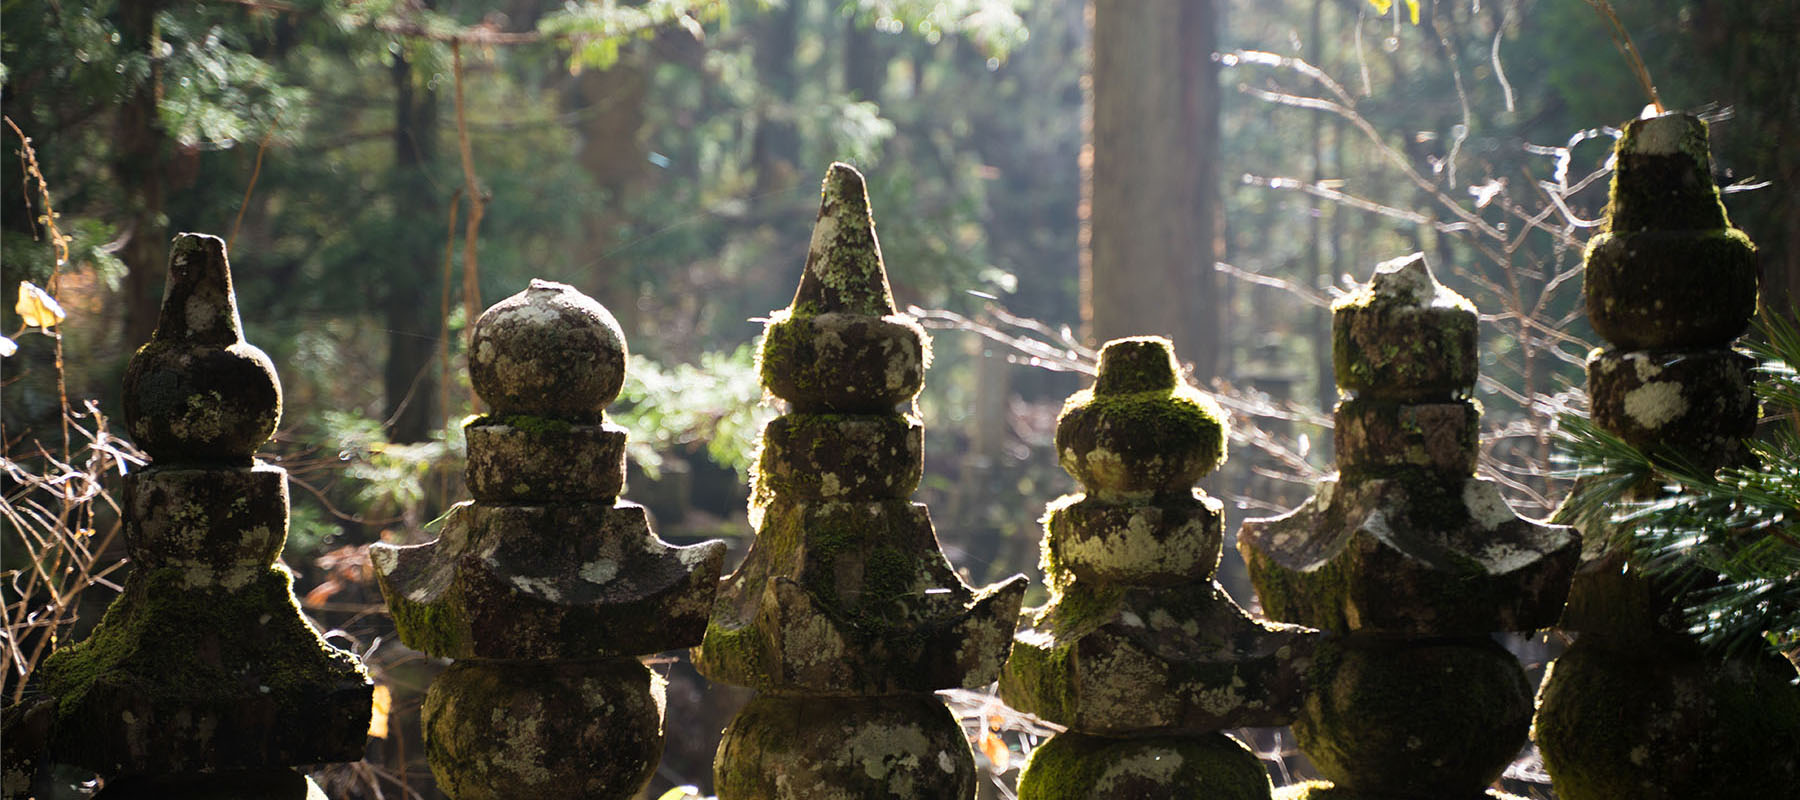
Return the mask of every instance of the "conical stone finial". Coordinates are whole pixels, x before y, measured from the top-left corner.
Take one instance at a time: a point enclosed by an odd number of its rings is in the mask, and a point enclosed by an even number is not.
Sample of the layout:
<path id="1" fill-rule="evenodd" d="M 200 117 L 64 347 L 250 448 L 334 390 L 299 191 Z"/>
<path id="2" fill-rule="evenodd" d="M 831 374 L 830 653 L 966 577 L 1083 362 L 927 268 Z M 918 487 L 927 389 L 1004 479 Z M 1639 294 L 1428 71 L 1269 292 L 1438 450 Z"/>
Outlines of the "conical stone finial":
<path id="1" fill-rule="evenodd" d="M 124 409 L 127 426 L 134 441 L 159 463 L 210 462 L 248 465 L 254 452 L 272 436 L 281 416 L 281 388 L 273 365 L 264 352 L 244 341 L 223 240 L 213 236 L 189 233 L 178 236 L 172 245 L 168 281 L 159 321 L 151 340 L 135 354 L 125 374 Z"/>
<path id="2" fill-rule="evenodd" d="M 126 368 L 125 403 L 129 428 L 154 461 L 125 477 L 125 536 L 133 567 L 122 591 L 88 639 L 54 653 L 42 666 L 43 686 L 58 700 L 54 742 L 56 760 L 82 765 L 113 778 L 107 791 L 135 785 L 143 797 L 209 790 L 219 797 L 271 797 L 282 785 L 304 794 L 308 782 L 288 766 L 361 759 L 371 708 L 372 686 L 356 658 L 325 643 L 300 614 L 289 571 L 278 560 L 289 525 L 286 472 L 251 458 L 280 418 L 280 386 L 267 356 L 243 340 L 223 244 L 217 237 L 183 233 L 172 246 L 169 286 L 156 333 Z"/>
<path id="3" fill-rule="evenodd" d="M 696 666 L 709 678 L 763 692 L 729 725 L 715 765 L 716 789 L 723 800 L 758 798 L 866 798 L 965 797 L 974 794 L 974 761 L 957 720 L 932 693 L 936 689 L 983 686 L 993 681 L 1004 661 L 1025 586 L 1023 575 L 976 592 L 962 582 L 942 555 L 925 507 L 909 501 L 923 470 L 923 428 L 916 416 L 899 411 L 921 388 L 927 352 L 924 333 L 910 318 L 895 314 L 859 173 L 841 163 L 831 167 L 804 275 L 791 307 L 772 315 L 758 352 L 764 387 L 791 407 L 765 429 L 751 496 L 757 540 L 742 566 L 723 583 L 703 644 L 694 651 Z"/>
<path id="4" fill-rule="evenodd" d="M 1222 412 L 1210 398 L 1183 383 L 1168 339 L 1148 337 L 1109 341 L 1102 350 L 1096 384 L 1068 399 L 1057 426 L 1055 441 L 1061 463 L 1085 490 L 1049 504 L 1042 563 L 1053 592 L 1051 602 L 1035 614 L 1033 629 L 1017 634 L 1000 690 L 1008 704 L 1070 729 L 1037 749 L 1020 779 L 1020 800 L 1087 797 L 1268 797 L 1269 780 L 1256 757 L 1221 729 L 1284 724 L 1294 719 L 1314 643 L 1303 628 L 1258 623 L 1247 616 L 1213 579 L 1220 560 L 1223 522 L 1220 504 L 1192 486 L 1222 463 L 1226 431 Z"/>
<path id="5" fill-rule="evenodd" d="M 465 424 L 468 447 L 467 482 L 475 500 L 454 507 L 438 540 L 418 546 L 374 545 L 370 555 L 403 642 L 432 655 L 458 660 L 431 685 L 423 711 L 428 755 L 440 787 L 457 800 L 522 797 L 634 798 L 651 777 L 662 752 L 663 682 L 636 657 L 699 643 L 712 605 L 726 546 L 717 541 L 689 547 L 669 546 L 651 531 L 644 507 L 617 499 L 624 483 L 626 431 L 604 420 L 604 410 L 618 395 L 625 374 L 626 344 L 607 309 L 568 285 L 533 279 L 528 289 L 490 307 L 474 324 L 470 363 L 472 385 L 494 412 Z"/>
<path id="6" fill-rule="evenodd" d="M 1347 394 L 1336 409 L 1335 435 L 1340 471 L 1299 508 L 1285 516 L 1244 522 L 1237 541 L 1265 610 L 1274 619 L 1320 628 L 1339 635 L 1320 647 L 1310 678 L 1315 682 L 1293 727 L 1302 748 L 1332 783 L 1289 790 L 1282 798 L 1480 797 L 1523 745 L 1531 711 L 1531 692 L 1518 662 L 1488 636 L 1493 632 L 1537 629 L 1556 619 L 1580 546 L 1570 530 L 1517 518 L 1491 481 L 1475 477 L 1479 407 L 1468 397 L 1475 384 L 1475 308 L 1435 280 L 1421 254 L 1381 264 L 1370 283 L 1333 305 L 1334 356 L 1338 385 Z"/>
<path id="7" fill-rule="evenodd" d="M 1693 575 L 1653 584 L 1636 567 L 1628 533 L 1609 520 L 1569 520 L 1582 526 L 1587 546 L 1560 626 L 1580 636 L 1553 664 L 1542 687 L 1533 732 L 1559 797 L 1571 800 L 1614 798 L 1762 797 L 1789 794 L 1800 781 L 1800 692 L 1792 665 L 1772 653 L 1724 659 L 1705 652 L 1682 628 L 1676 587 Z M 1750 384 L 1754 361 L 1729 346 L 1746 329 L 1756 309 L 1757 275 L 1754 246 L 1743 233 L 1731 227 L 1712 178 L 1706 124 L 1691 115 L 1672 113 L 1628 122 L 1616 150 L 1608 230 L 1592 239 L 1586 254 L 1584 294 L 1592 326 L 1610 345 L 1590 352 L 1587 365 L 1591 417 L 1597 425 L 1638 447 L 1677 457 L 1692 468 L 1709 471 L 1750 461 L 1743 440 L 1754 432 L 1759 409 Z M 1635 499 L 1655 502 L 1665 491 L 1658 485 L 1639 492 Z"/>

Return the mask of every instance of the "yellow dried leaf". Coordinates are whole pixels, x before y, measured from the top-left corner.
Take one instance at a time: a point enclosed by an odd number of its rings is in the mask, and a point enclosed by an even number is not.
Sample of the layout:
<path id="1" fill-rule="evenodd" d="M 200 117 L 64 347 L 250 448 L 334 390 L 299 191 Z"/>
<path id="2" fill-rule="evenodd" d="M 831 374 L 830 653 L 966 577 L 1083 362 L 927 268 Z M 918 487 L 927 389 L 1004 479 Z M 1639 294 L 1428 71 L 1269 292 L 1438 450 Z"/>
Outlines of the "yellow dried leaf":
<path id="1" fill-rule="evenodd" d="M 1415 26 L 1420 25 L 1420 5 L 1419 0 L 1405 0 L 1409 10 L 1411 24 Z"/>
<path id="2" fill-rule="evenodd" d="M 371 716 L 367 736 L 384 739 L 388 737 L 388 717 L 391 706 L 391 694 L 389 688 L 384 683 L 373 686 Z"/>
<path id="3" fill-rule="evenodd" d="M 19 294 L 15 309 L 28 327 L 46 328 L 53 327 L 63 321 L 66 316 L 62 308 L 50 294 L 29 282 L 21 280 Z"/>
<path id="4" fill-rule="evenodd" d="M 1389 11 L 1393 4 L 1392 0 L 1369 0 L 1370 4 L 1376 8 L 1379 15 L 1384 15 Z"/>

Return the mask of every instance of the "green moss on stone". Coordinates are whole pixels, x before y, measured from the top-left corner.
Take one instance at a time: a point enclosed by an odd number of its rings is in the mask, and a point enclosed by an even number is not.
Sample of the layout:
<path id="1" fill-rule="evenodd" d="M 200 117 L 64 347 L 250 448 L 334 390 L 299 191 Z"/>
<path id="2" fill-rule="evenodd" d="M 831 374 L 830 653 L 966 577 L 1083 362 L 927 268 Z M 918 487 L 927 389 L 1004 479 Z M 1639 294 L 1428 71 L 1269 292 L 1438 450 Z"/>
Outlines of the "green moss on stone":
<path id="1" fill-rule="evenodd" d="M 1270 779 L 1256 756 L 1234 739 L 1223 734 L 1118 739 L 1067 732 L 1055 737 L 1036 748 L 1020 776 L 1019 800 L 1109 800 L 1145 797 L 1188 797 L 1212 800 L 1267 800 L 1270 796 Z"/>

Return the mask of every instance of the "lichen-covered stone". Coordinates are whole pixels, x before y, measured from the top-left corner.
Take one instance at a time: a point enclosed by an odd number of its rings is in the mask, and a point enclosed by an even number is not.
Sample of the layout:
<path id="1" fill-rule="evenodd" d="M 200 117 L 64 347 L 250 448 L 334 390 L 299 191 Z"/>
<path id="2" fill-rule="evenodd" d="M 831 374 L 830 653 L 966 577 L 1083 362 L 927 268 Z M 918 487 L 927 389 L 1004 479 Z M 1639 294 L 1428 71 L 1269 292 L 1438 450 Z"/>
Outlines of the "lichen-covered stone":
<path id="1" fill-rule="evenodd" d="M 790 403 L 790 412 L 765 428 L 749 513 L 758 535 L 742 566 L 723 582 L 703 643 L 692 651 L 696 667 L 708 678 L 764 691 L 730 725 L 714 766 L 721 799 L 957 797 L 974 793 L 973 761 L 958 724 L 932 690 L 986 685 L 1005 661 L 1026 585 L 1022 575 L 977 591 L 963 583 L 941 552 L 924 506 L 907 502 L 922 473 L 922 428 L 897 407 L 919 392 L 929 354 L 922 329 L 896 312 L 860 173 L 837 163 L 828 172 L 803 275 L 790 307 L 771 316 L 760 347 L 759 370 L 766 391 Z"/>
<path id="2" fill-rule="evenodd" d="M 1341 401 L 1336 408 L 1333 436 L 1338 465 L 1342 471 L 1376 475 L 1423 468 L 1459 477 L 1474 474 L 1479 456 L 1479 404 L 1472 400 L 1426 403 L 1412 403 L 1357 398 Z"/>
<path id="3" fill-rule="evenodd" d="M 677 548 L 654 536 L 642 505 L 621 501 L 614 503 L 559 503 L 540 505 L 464 503 L 451 510 L 438 540 L 418 546 L 371 548 L 371 556 L 399 632 L 410 647 L 444 658 L 561 659 L 643 655 L 698 641 L 704 631 L 725 549 L 721 541 Z"/>
<path id="4" fill-rule="evenodd" d="M 557 418 L 568 422 L 597 423 L 605 407 L 616 399 L 623 383 L 627 350 L 623 334 L 609 310 L 567 284 L 533 279 L 527 289 L 491 306 L 475 322 L 470 344 L 469 367 L 471 385 L 497 416 L 526 415 Z"/>
<path id="5" fill-rule="evenodd" d="M 234 590 L 244 587 L 264 573 L 281 552 L 288 530 L 288 496 L 286 471 L 263 463 L 251 467 L 202 469 L 153 467 L 128 474 L 124 480 L 126 547 L 134 568 L 167 568 L 177 569 L 186 588 L 218 586 Z"/>
<path id="6" fill-rule="evenodd" d="M 124 398 L 128 426 L 153 463 L 127 476 L 122 513 L 127 549 L 134 564 L 121 592 L 86 639 L 52 653 L 38 668 L 39 685 L 54 704 L 50 753 L 56 762 L 84 766 L 109 778 L 108 796 L 151 796 L 177 785 L 247 797 L 228 775 L 187 781 L 196 772 L 287 776 L 284 766 L 360 759 L 371 714 L 372 685 L 356 657 L 328 645 L 302 616 L 292 590 L 292 575 L 277 561 L 288 527 L 286 472 L 252 458 L 274 429 L 280 414 L 280 384 L 266 355 L 244 341 L 223 242 L 214 237 L 183 233 L 173 243 L 169 282 L 155 335 L 127 367 Z"/>
<path id="7" fill-rule="evenodd" d="M 1245 726 L 1280 726 L 1292 721 L 1299 705 L 1314 644 L 1313 632 L 1294 626 L 1265 623 L 1250 618 L 1215 582 L 1205 581 L 1174 587 L 1139 590 L 1073 583 L 1037 615 L 1031 630 L 1018 633 L 1000 688 L 1001 696 L 1013 707 L 1079 732 L 1113 736 L 1197 734 Z"/>
<path id="8" fill-rule="evenodd" d="M 572 423 L 558 418 L 518 415 L 498 418 L 490 415 L 474 419 L 464 426 L 468 452 L 465 476 L 471 494 L 477 501 L 503 503 L 543 503 L 578 502 L 616 498 L 624 488 L 627 432 L 617 425 Z M 546 453 L 556 454 L 557 458 L 545 458 Z"/>
<path id="9" fill-rule="evenodd" d="M 1712 178 L 1707 124 L 1696 117 L 1680 113 L 1670 113 L 1627 122 L 1615 150 L 1616 162 L 1610 190 L 1609 231 L 1616 234 L 1650 230 L 1676 231 L 1681 230 L 1704 231 L 1729 227 L 1729 221 Z"/>
<path id="10" fill-rule="evenodd" d="M 662 723 L 665 706 L 665 680 L 634 659 L 610 659 L 601 661 L 527 661 L 521 662 L 457 661 L 435 679 L 427 693 L 423 712 L 428 759 L 439 788 L 457 800 L 510 800 L 514 798 L 635 798 L 652 777 L 664 746 Z"/>
<path id="11" fill-rule="evenodd" d="M 797 412 L 883 414 L 912 399 L 922 389 L 924 372 L 930 358 L 927 336 L 914 320 L 904 315 L 875 316 L 850 312 L 811 313 L 797 306 L 772 314 L 758 349 L 758 368 L 764 387 L 772 394 L 791 403 Z"/>
<path id="12" fill-rule="evenodd" d="M 125 372 L 123 402 L 126 423 L 135 443 L 160 463 L 212 462 L 247 466 L 253 454 L 273 434 L 281 415 L 281 388 L 272 363 L 262 351 L 244 341 L 224 245 L 217 237 L 185 232 L 172 243 L 168 282 L 156 332 L 131 360 Z"/>
<path id="13" fill-rule="evenodd" d="M 1220 502 L 1196 490 L 1186 495 L 1161 495 L 1145 503 L 1126 505 L 1106 502 L 1080 494 L 1068 495 L 1049 504 L 1045 516 L 1046 534 L 1042 544 L 1044 573 L 1054 585 L 1074 580 L 1141 586 L 1158 586 L 1210 581 L 1215 574 L 1220 559 L 1223 534 L 1223 510 Z"/>
<path id="14" fill-rule="evenodd" d="M 1296 712 L 1312 648 L 1314 631 L 1253 621 L 1214 581 L 1223 539 L 1221 505 L 1191 485 L 1223 461 L 1226 430 L 1222 413 L 1209 397 L 1186 385 L 1168 339 L 1139 337 L 1110 341 L 1102 348 L 1095 384 L 1067 401 L 1055 435 L 1062 465 L 1085 489 L 1048 505 L 1042 564 L 1052 589 L 1052 601 L 1035 614 L 1032 629 L 1018 633 L 1000 684 L 1000 695 L 1012 706 L 1070 729 L 1036 750 L 1019 781 L 1022 800 L 1133 797 L 1267 797 L 1268 781 L 1257 761 L 1219 729 L 1287 724 Z"/>
<path id="15" fill-rule="evenodd" d="M 923 473 L 923 426 L 915 416 L 898 414 L 826 414 L 790 413 L 771 421 L 764 429 L 755 477 L 758 494 L 779 494 L 811 499 L 855 501 L 907 498 L 917 488 Z"/>
<path id="16" fill-rule="evenodd" d="M 361 759 L 368 722 L 372 687 L 356 658 L 325 643 L 300 615 L 285 566 L 264 566 L 257 577 L 239 590 L 191 587 L 181 569 L 137 569 L 89 638 L 57 651 L 38 670 L 46 692 L 58 700 L 54 752 L 58 761 L 80 765 L 107 775 L 132 774 L 170 775 L 207 770 L 228 770 Z"/>
<path id="17" fill-rule="evenodd" d="M 1316 495 L 1285 516 L 1246 521 L 1238 533 L 1238 546 L 1269 617 L 1334 631 L 1414 634 L 1469 634 L 1548 627 L 1557 620 L 1579 552 L 1579 540 L 1568 527 L 1538 524 L 1515 516 L 1490 480 L 1470 478 L 1448 480 L 1426 473 L 1400 478 L 1321 482 Z"/>
<path id="18" fill-rule="evenodd" d="M 1586 633 L 1552 665 L 1539 694 L 1539 709 L 1533 731 L 1558 796 L 1567 800 L 1608 800 L 1625 795 L 1646 800 L 1708 798 L 1770 798 L 1790 796 L 1800 783 L 1800 692 L 1793 665 L 1770 653 L 1723 661 L 1707 655 L 1685 636 L 1668 634 L 1622 639 L 1603 633 Z"/>
<path id="19" fill-rule="evenodd" d="M 542 796 L 631 799 L 651 777 L 662 748 L 663 685 L 635 657 L 694 644 L 704 636 L 726 548 L 721 541 L 676 548 L 654 535 L 643 507 L 616 499 L 624 481 L 625 430 L 603 420 L 623 381 L 627 344 L 607 309 L 567 285 L 534 280 L 528 289 L 490 308 L 475 324 L 470 381 L 495 412 L 468 424 L 468 480 L 474 500 L 453 507 L 437 540 L 416 546 L 373 545 L 369 554 L 401 639 L 416 650 L 459 660 L 431 686 L 423 712 L 428 756 L 441 788 L 458 800 Z"/>
<path id="20" fill-rule="evenodd" d="M 1592 238 L 1586 251 L 1583 289 L 1587 315 L 1596 332 L 1620 349 L 1634 350 L 1709 347 L 1724 347 L 1747 330 L 1757 306 L 1758 267 L 1755 247 L 1742 231 L 1727 228 L 1708 231 L 1677 231 L 1649 230 L 1623 234 L 1603 233 Z"/>
<path id="21" fill-rule="evenodd" d="M 762 695 L 752 700 L 727 727 L 714 764 L 714 786 L 721 800 L 918 800 L 922 798 L 970 798 L 976 793 L 974 758 L 960 724 L 943 703 L 928 694 L 869 697 L 817 697 Z"/>
<path id="22" fill-rule="evenodd" d="M 1360 397 L 1425 402 L 1465 397 L 1472 391 L 1477 375 L 1477 319 L 1472 304 L 1435 280 L 1422 252 L 1380 264 L 1369 283 L 1333 303 L 1333 356 L 1337 386 Z"/>
<path id="23" fill-rule="evenodd" d="M 1596 424 L 1637 447 L 1680 453 L 1698 467 L 1712 470 L 1735 462 L 1744 454 L 1742 440 L 1753 433 L 1759 409 L 1749 381 L 1755 362 L 1750 357 L 1727 349 L 1648 351 L 1596 348 L 1588 357 L 1587 366 L 1590 415 Z"/>
<path id="24" fill-rule="evenodd" d="M 1240 742 L 1220 732 L 1201 736 L 1167 736 L 1120 739 L 1069 732 L 1053 738 L 1034 749 L 1020 779 L 1019 796 L 1047 800 L 1143 800 L 1178 797 L 1212 800 L 1268 800 L 1271 789 L 1270 779 L 1260 760 Z"/>
<path id="25" fill-rule="evenodd" d="M 934 691 L 938 689 L 983 686 L 995 680 L 1007 653 L 1024 586 L 1022 577 L 976 592 L 962 583 L 939 550 L 925 506 L 901 500 L 870 502 L 811 502 L 778 499 L 767 508 L 752 551 L 723 587 L 703 644 L 694 650 L 695 665 L 710 678 L 758 689 L 846 695 Z"/>
<path id="26" fill-rule="evenodd" d="M 1186 493 L 1194 483 L 1215 469 L 1225 456 L 1224 414 L 1210 397 L 1176 380 L 1169 340 L 1152 337 L 1111 341 L 1102 351 L 1101 376 L 1093 387 L 1076 393 L 1065 402 L 1054 436 L 1061 466 L 1089 490 L 1102 496 L 1143 497 L 1158 493 Z"/>
<path id="27" fill-rule="evenodd" d="M 1474 798 L 1498 778 L 1519 751 L 1532 715 L 1532 691 L 1516 658 L 1492 640 L 1484 637 L 1465 640 L 1390 641 L 1349 639 L 1323 646 L 1316 655 L 1315 686 L 1293 728 L 1298 743 L 1322 774 L 1336 785 L 1373 797 Z"/>

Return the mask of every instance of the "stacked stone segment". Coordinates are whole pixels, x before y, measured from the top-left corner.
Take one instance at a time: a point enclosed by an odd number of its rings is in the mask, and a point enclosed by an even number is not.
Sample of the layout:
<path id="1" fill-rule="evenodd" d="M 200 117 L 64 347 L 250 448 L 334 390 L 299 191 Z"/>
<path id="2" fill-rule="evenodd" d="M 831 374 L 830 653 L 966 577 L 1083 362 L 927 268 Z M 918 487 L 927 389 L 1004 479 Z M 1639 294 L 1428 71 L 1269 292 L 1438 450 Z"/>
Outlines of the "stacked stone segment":
<path id="1" fill-rule="evenodd" d="M 1770 653 L 1723 658 L 1707 653 L 1681 628 L 1677 582 L 1645 581 L 1636 567 L 1628 530 L 1608 520 L 1584 519 L 1585 561 L 1576 577 L 1561 627 L 1579 633 L 1576 643 L 1553 664 L 1540 693 L 1533 733 L 1559 796 L 1572 800 L 1611 798 L 1773 797 L 1790 794 L 1800 782 L 1800 695 L 1792 665 Z M 1742 232 L 1732 228 L 1712 179 L 1706 124 L 1690 115 L 1671 113 L 1628 122 L 1616 147 L 1608 226 L 1587 249 L 1584 294 L 1589 321 L 1608 344 L 1591 352 L 1587 364 L 1591 417 L 1598 426 L 1656 457 L 1676 458 L 1701 471 L 1751 463 L 1743 439 L 1753 433 L 1759 410 L 1751 387 L 1753 359 L 1731 349 L 1732 341 L 1747 330 L 1757 305 L 1757 268 L 1754 246 Z M 1653 485 L 1635 492 L 1638 500 L 1654 500 L 1665 490 Z"/>
<path id="2" fill-rule="evenodd" d="M 956 719 L 931 691 L 991 684 L 1004 663 L 1024 590 L 1023 575 L 978 591 L 963 584 L 940 550 L 926 507 L 909 501 L 923 472 L 923 429 L 910 403 L 922 386 L 929 350 L 923 330 L 894 306 L 861 174 L 845 164 L 833 164 L 824 180 L 820 209 L 800 284 L 790 307 L 771 316 L 759 348 L 759 372 L 767 392 L 788 404 L 788 412 L 766 426 L 753 480 L 751 512 L 758 536 L 743 565 L 723 583 L 703 644 L 693 651 L 697 668 L 712 680 L 758 689 L 761 693 L 729 726 L 715 764 L 716 791 L 723 800 L 758 798 L 854 798 L 969 797 L 975 792 L 973 757 Z"/>
<path id="3" fill-rule="evenodd" d="M 1580 549 L 1571 530 L 1521 519 L 1513 513 L 1492 481 L 1475 477 L 1479 407 L 1470 396 L 1477 380 L 1474 306 L 1436 280 L 1422 254 L 1379 264 L 1372 281 L 1333 305 L 1333 341 L 1337 383 L 1344 396 L 1335 413 L 1339 472 L 1297 509 L 1282 517 L 1246 521 L 1237 540 L 1266 613 L 1274 619 L 1317 627 L 1338 635 L 1320 647 L 1308 676 L 1313 686 L 1293 726 L 1302 748 L 1331 782 L 1290 789 L 1282 797 L 1480 797 L 1523 745 L 1531 712 L 1531 692 L 1518 662 L 1489 638 L 1490 633 L 1545 628 L 1557 620 Z"/>
<path id="4" fill-rule="evenodd" d="M 1226 431 L 1222 413 L 1211 399 L 1183 382 L 1168 339 L 1145 337 L 1109 341 L 1102 350 L 1096 384 L 1067 400 L 1055 433 L 1059 461 L 1084 489 L 1048 505 L 1042 565 L 1053 590 L 1052 601 L 1036 613 L 1032 629 L 1018 633 L 1001 685 L 1001 696 L 1012 706 L 1069 729 L 1035 751 L 1019 782 L 1021 800 L 1166 796 L 1269 797 L 1269 780 L 1256 758 L 1221 729 L 1287 724 L 1297 711 L 1315 642 L 1309 630 L 1254 621 L 1213 580 L 1221 557 L 1223 516 L 1220 503 L 1192 485 L 1222 463 Z"/>
<path id="5" fill-rule="evenodd" d="M 605 409 L 618 395 L 625 375 L 626 343 L 608 310 L 568 285 L 534 279 L 526 290 L 490 307 L 475 323 L 470 352 L 471 385 L 493 411 L 464 425 L 469 449 L 467 481 L 474 499 L 452 507 L 438 540 L 417 546 L 375 545 L 370 554 L 402 640 L 417 650 L 458 660 L 430 686 L 424 709 L 428 756 L 441 788 L 457 800 L 513 797 L 630 798 L 649 781 L 662 752 L 663 682 L 636 657 L 697 644 L 705 631 L 725 553 L 723 542 L 676 548 L 653 534 L 644 507 L 618 499 L 625 480 L 625 430 L 605 420 Z"/>
<path id="6" fill-rule="evenodd" d="M 156 332 L 126 367 L 124 404 L 127 427 L 152 463 L 125 476 L 124 532 L 133 567 L 122 592 L 87 639 L 55 653 L 41 667 L 44 688 L 56 701 L 53 756 L 109 776 L 109 792 L 211 791 L 208 796 L 299 796 L 309 783 L 290 766 L 361 759 L 370 717 L 372 686 L 358 659 L 325 643 L 301 614 L 292 591 L 292 575 L 278 560 L 289 527 L 286 471 L 254 458 L 281 418 L 281 390 L 273 365 L 264 353 L 244 340 L 224 244 L 218 237 L 183 233 L 173 241 L 167 288 Z"/>

